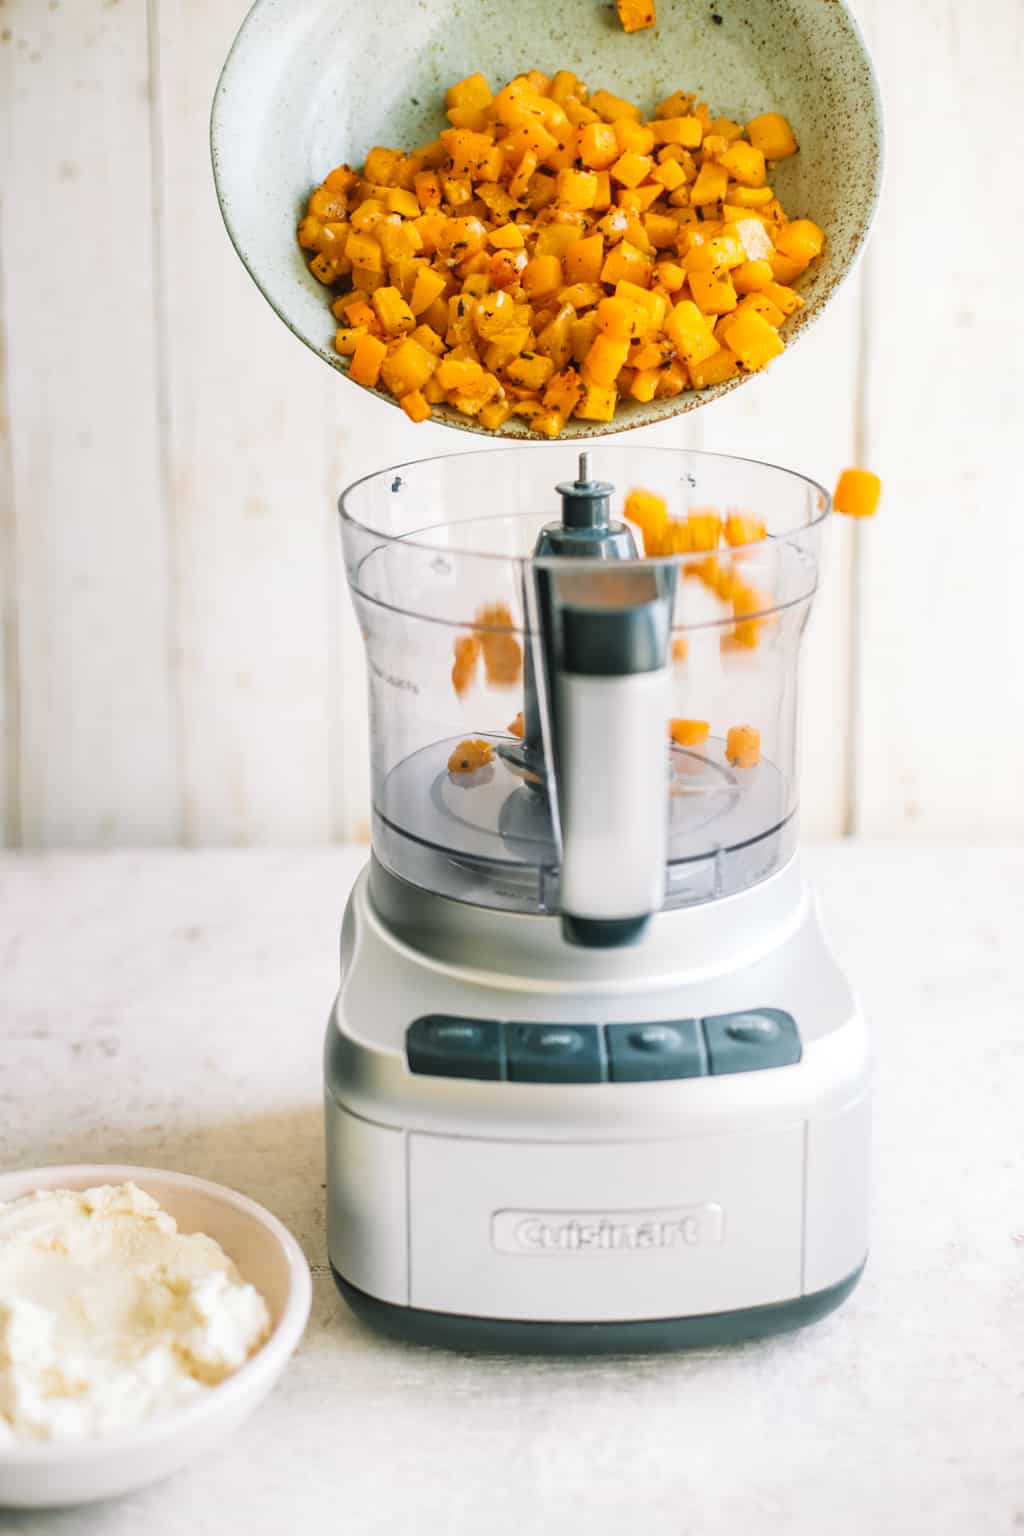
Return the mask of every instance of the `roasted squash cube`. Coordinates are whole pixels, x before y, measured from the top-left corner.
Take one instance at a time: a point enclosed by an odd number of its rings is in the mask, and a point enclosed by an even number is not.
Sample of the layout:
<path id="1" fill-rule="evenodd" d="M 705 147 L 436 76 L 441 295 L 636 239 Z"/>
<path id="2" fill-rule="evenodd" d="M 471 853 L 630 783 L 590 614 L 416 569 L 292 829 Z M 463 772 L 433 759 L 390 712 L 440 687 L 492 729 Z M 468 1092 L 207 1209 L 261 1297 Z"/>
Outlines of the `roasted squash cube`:
<path id="1" fill-rule="evenodd" d="M 690 747 L 703 744 L 707 739 L 710 727 L 709 722 L 682 718 L 675 718 L 670 721 L 670 738 L 676 744 L 683 747 Z"/>
<path id="2" fill-rule="evenodd" d="M 750 143 L 760 150 L 767 160 L 777 161 L 787 158 L 797 152 L 798 145 L 789 123 L 783 115 L 770 112 L 758 116 L 748 122 L 746 130 Z"/>
<path id="3" fill-rule="evenodd" d="M 727 760 L 734 766 L 748 768 L 756 766 L 760 758 L 760 733 L 756 728 L 746 725 L 730 727 L 727 734 L 726 749 Z"/>
<path id="4" fill-rule="evenodd" d="M 833 499 L 834 508 L 836 512 L 855 517 L 868 517 L 876 512 L 881 493 L 881 482 L 878 476 L 869 471 L 859 468 L 848 468 L 841 473 L 837 482 Z"/>
<path id="5" fill-rule="evenodd" d="M 764 368 L 769 361 L 784 350 L 784 346 L 777 332 L 762 315 L 747 309 L 730 317 L 728 325 L 724 330 L 724 343 L 737 357 L 744 369 L 754 371 Z"/>

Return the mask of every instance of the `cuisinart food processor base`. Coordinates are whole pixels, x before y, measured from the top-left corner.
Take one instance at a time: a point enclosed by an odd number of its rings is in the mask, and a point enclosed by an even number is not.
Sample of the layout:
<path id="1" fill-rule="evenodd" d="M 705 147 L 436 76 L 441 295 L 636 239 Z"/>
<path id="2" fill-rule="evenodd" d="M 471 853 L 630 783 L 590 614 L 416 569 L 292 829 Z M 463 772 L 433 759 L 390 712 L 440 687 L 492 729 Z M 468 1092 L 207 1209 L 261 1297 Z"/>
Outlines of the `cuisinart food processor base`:
<path id="1" fill-rule="evenodd" d="M 599 448 L 577 467 L 572 450 L 557 445 L 438 459 L 369 476 L 341 498 L 345 562 L 368 654 L 373 762 L 373 858 L 351 895 L 342 932 L 342 983 L 326 1040 L 328 1243 L 335 1279 L 355 1311 L 402 1337 L 475 1348 L 595 1352 L 705 1345 L 791 1328 L 825 1314 L 853 1288 L 866 1257 L 870 1070 L 866 1029 L 849 986 L 828 951 L 795 853 L 797 653 L 815 583 L 828 495 L 802 477 L 747 461 L 670 450 Z M 639 559 L 640 535 L 622 519 L 623 491 L 639 485 L 661 497 L 694 541 L 712 509 L 742 509 L 768 536 L 739 548 L 692 548 L 670 559 Z M 760 739 L 760 756 L 736 754 L 729 732 L 741 724 Z M 708 723 L 685 748 L 669 742 L 668 722 Z M 469 738 L 483 753 L 470 761 L 458 747 Z"/>

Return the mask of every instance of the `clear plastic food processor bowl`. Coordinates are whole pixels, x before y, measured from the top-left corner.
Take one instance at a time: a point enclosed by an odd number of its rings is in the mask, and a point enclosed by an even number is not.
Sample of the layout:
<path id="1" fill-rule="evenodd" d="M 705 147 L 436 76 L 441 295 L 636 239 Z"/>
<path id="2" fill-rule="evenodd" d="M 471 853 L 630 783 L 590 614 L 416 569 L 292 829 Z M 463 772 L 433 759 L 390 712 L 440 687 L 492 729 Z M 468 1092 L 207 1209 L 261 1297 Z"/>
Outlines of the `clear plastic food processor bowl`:
<path id="1" fill-rule="evenodd" d="M 823 488 L 790 471 L 742 459 L 662 448 L 595 447 L 581 473 L 577 448 L 555 444 L 431 459 L 378 472 L 348 488 L 340 503 L 346 570 L 366 648 L 369 676 L 374 852 L 385 868 L 414 886 L 465 902 L 514 912 L 562 915 L 566 936 L 580 943 L 621 943 L 635 937 L 652 911 L 714 900 L 763 880 L 789 859 L 796 839 L 798 650 L 818 576 L 821 533 L 831 505 Z M 735 512 L 765 525 L 766 538 L 646 560 L 640 530 L 622 525 L 626 495 L 636 487 L 662 496 L 675 520 Z"/>

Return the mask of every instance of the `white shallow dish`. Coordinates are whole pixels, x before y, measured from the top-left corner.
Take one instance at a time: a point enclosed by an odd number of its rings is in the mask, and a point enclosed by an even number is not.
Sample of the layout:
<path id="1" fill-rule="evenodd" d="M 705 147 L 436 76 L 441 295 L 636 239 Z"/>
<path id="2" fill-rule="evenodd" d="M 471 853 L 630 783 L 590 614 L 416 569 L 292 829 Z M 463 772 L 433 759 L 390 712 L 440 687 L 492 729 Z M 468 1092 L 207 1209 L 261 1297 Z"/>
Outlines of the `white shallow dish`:
<path id="1" fill-rule="evenodd" d="M 120 1496 L 166 1477 L 211 1448 L 252 1413 L 273 1388 L 303 1334 L 310 1310 L 312 1290 L 308 1265 L 295 1239 L 277 1218 L 251 1200 L 223 1186 L 183 1174 L 143 1167 L 112 1165 L 71 1165 L 0 1175 L 0 1203 L 40 1189 L 78 1189 L 132 1181 L 156 1199 L 186 1233 L 202 1231 L 217 1241 L 236 1265 L 242 1277 L 261 1291 L 271 1313 L 272 1331 L 266 1343 L 237 1373 L 193 1402 L 121 1434 L 79 1441 L 38 1443 L 0 1450 L 0 1507 L 55 1507 Z"/>
<path id="2" fill-rule="evenodd" d="M 771 180 L 789 212 L 813 218 L 827 233 L 826 251 L 797 283 L 806 304 L 784 329 L 788 347 L 820 316 L 862 252 L 875 212 L 881 184 L 883 131 L 878 85 L 864 40 L 846 0 L 659 0 L 657 26 L 626 36 L 604 0 L 520 0 L 512 11 L 504 0 L 426 0 L 400 7 L 355 0 L 256 0 L 235 41 L 217 88 L 211 120 L 211 145 L 218 198 L 231 239 L 255 283 L 294 334 L 341 374 L 350 362 L 333 351 L 334 324 L 326 291 L 310 273 L 294 232 L 310 192 L 341 160 L 360 164 L 374 143 L 403 148 L 426 142 L 445 126 L 443 90 L 472 71 L 482 70 L 494 87 L 526 68 L 572 68 L 593 88 L 603 86 L 649 107 L 676 88 L 692 91 L 740 122 L 768 109 L 784 112 L 793 124 L 801 152 L 779 165 Z M 620 402 L 612 425 L 571 419 L 563 438 L 599 436 L 661 420 L 705 405 L 750 379 L 742 374 L 720 385 L 646 403 Z M 484 432 L 476 421 L 440 404 L 433 419 L 468 431 Z M 495 436 L 532 437 L 525 424 L 512 419 Z M 245 352 L 244 338 L 223 337 L 224 345 Z M 399 408 L 387 391 L 375 390 L 379 398 Z"/>

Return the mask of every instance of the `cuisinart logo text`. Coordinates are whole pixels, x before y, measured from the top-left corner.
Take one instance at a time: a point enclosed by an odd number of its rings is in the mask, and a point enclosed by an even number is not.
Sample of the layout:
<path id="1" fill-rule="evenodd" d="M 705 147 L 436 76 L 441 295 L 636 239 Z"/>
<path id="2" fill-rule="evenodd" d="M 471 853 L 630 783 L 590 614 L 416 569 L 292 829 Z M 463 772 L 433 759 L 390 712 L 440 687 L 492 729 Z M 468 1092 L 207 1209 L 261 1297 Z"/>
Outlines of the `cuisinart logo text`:
<path id="1" fill-rule="evenodd" d="M 492 1215 L 492 1244 L 497 1251 L 514 1254 L 562 1256 L 665 1252 L 723 1240 L 723 1210 L 718 1204 L 707 1203 L 688 1207 L 622 1212 L 500 1211 Z"/>

